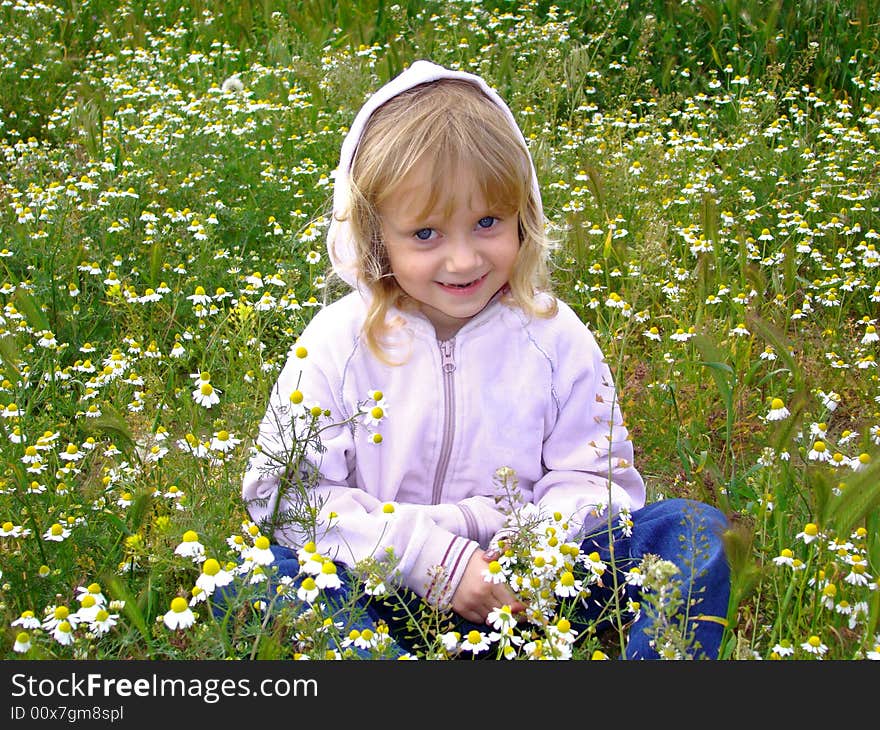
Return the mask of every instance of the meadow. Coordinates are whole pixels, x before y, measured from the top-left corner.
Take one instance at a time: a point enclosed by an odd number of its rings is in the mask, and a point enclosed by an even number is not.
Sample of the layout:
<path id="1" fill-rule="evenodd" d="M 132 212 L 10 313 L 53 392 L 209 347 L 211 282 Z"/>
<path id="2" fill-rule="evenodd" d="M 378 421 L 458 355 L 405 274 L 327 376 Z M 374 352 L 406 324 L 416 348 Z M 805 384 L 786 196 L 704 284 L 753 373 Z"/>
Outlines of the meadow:
<path id="1" fill-rule="evenodd" d="M 510 104 L 529 142 L 542 187 L 547 223 L 559 244 L 552 261 L 555 290 L 591 326 L 613 369 L 650 499 L 690 496 L 719 506 L 731 519 L 725 542 L 733 576 L 722 654 L 724 660 L 880 659 L 880 378 L 878 372 L 880 289 L 880 42 L 880 26 L 867 0 L 558 2 L 250 0 L 235 3 L 173 0 L 8 1 L 0 6 L 0 500 L 0 655 L 7 659 L 340 659 L 385 656 L 383 633 L 343 625 L 322 597 L 333 590 L 333 561 L 298 584 L 267 591 L 266 534 L 249 519 L 240 498 L 241 479 L 270 388 L 303 326 L 342 289 L 330 278 L 324 245 L 334 169 L 343 135 L 365 96 L 414 60 L 424 58 L 484 76 Z M 453 637 L 437 612 L 411 617 L 423 640 L 415 658 L 603 659 L 620 654 L 628 618 L 616 607 L 616 632 L 573 636 L 566 612 L 573 595 L 559 588 L 574 556 L 538 524 L 503 567 L 546 608 L 533 622 L 516 628 L 502 616 L 481 636 Z M 680 599 L 657 575 L 641 609 L 663 614 Z M 669 659 L 689 657 L 687 627 L 670 623 L 660 640 Z M 235 587 L 235 597 L 220 608 L 209 598 L 215 586 Z M 370 566 L 375 591 L 395 592 L 380 566 Z M 557 570 L 536 570 L 536 559 L 553 553 Z M 603 574 L 596 565 L 582 587 Z"/>

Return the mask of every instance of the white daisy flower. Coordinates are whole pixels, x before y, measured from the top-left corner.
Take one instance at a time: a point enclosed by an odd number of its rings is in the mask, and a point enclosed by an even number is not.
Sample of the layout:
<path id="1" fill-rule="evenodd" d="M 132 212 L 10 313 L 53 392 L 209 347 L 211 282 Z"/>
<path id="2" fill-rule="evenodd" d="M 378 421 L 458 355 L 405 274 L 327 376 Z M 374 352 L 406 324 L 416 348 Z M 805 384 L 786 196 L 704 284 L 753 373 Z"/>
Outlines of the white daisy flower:
<path id="1" fill-rule="evenodd" d="M 309 575 L 304 578 L 297 591 L 297 597 L 303 602 L 311 604 L 316 600 L 320 592 L 313 577 Z"/>
<path id="2" fill-rule="evenodd" d="M 164 614 L 163 619 L 164 624 L 171 630 L 185 629 L 191 626 L 196 620 L 196 616 L 190 608 L 185 598 L 177 596 L 171 602 L 169 611 Z"/>
<path id="3" fill-rule="evenodd" d="M 180 556 L 192 558 L 194 562 L 201 562 L 204 555 L 204 546 L 198 541 L 198 535 L 195 531 L 189 530 L 184 533 L 181 543 L 175 549 L 174 553 Z"/>
<path id="4" fill-rule="evenodd" d="M 811 635 L 808 640 L 800 645 L 802 649 L 808 653 L 816 656 L 820 658 L 827 652 L 827 647 L 817 635 Z"/>
<path id="5" fill-rule="evenodd" d="M 64 620 L 57 625 L 52 632 L 52 636 L 59 644 L 66 645 L 70 645 L 74 641 L 73 628 L 70 621 Z"/>
<path id="6" fill-rule="evenodd" d="M 488 650 L 490 646 L 488 638 L 484 633 L 475 629 L 470 631 L 461 641 L 460 648 L 475 654 Z"/>
<path id="7" fill-rule="evenodd" d="M 110 631 L 116 624 L 118 620 L 118 614 L 112 614 L 102 607 L 98 611 L 89 626 L 89 630 L 99 636 L 103 635 Z"/>
<path id="8" fill-rule="evenodd" d="M 54 523 L 43 535 L 43 539 L 50 541 L 61 542 L 71 535 L 71 530 L 58 523 Z"/>
<path id="9" fill-rule="evenodd" d="M 270 548 L 270 542 L 268 538 L 262 535 L 257 537 L 252 547 L 247 549 L 243 553 L 243 558 L 247 561 L 260 565 L 269 565 L 273 563 L 275 558 Z"/>
<path id="10" fill-rule="evenodd" d="M 13 650 L 18 653 L 26 653 L 31 647 L 30 635 L 27 632 L 23 631 L 17 634 L 15 642 L 13 646 Z"/>
<path id="11" fill-rule="evenodd" d="M 773 421 L 782 420 L 786 418 L 790 415 L 790 411 L 787 409 L 783 400 L 779 398 L 773 398 L 771 402 L 770 409 L 766 416 L 766 421 Z"/>
<path id="12" fill-rule="evenodd" d="M 216 389 L 207 381 L 202 381 L 192 392 L 193 400 L 202 407 L 209 408 L 219 403 L 219 395 L 220 391 Z"/>
<path id="13" fill-rule="evenodd" d="M 206 593 L 208 596 L 212 595 L 217 587 L 222 587 L 228 585 L 234 578 L 232 573 L 221 568 L 219 562 L 213 558 L 209 558 L 202 564 L 202 572 L 196 582 L 196 586 Z"/>
<path id="14" fill-rule="evenodd" d="M 335 563 L 328 559 L 323 562 L 320 573 L 316 575 L 315 580 L 316 585 L 322 589 L 336 589 L 340 588 L 342 584 L 340 579 L 337 574 L 337 569 Z"/>

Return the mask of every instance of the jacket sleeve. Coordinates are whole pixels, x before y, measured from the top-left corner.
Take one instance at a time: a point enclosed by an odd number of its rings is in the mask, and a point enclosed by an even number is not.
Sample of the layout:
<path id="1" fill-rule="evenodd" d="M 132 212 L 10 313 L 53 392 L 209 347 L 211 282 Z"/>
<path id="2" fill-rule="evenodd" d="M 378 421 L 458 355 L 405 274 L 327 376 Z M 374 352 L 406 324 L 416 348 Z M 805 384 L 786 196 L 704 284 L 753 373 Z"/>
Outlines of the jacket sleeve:
<path id="1" fill-rule="evenodd" d="M 334 337 L 309 326 L 293 349 L 273 388 L 242 485 L 242 494 L 251 517 L 279 543 L 297 547 L 313 539 L 322 555 L 352 567 L 365 558 L 374 557 L 393 566 L 392 574 L 418 595 L 437 605 L 447 605 L 482 534 L 487 539 L 504 517 L 484 504 L 440 505 L 399 505 L 380 499 L 355 484 L 355 436 L 348 420 L 357 416 L 347 412 L 340 395 L 341 366 L 337 366 L 330 348 L 323 344 Z M 318 417 L 319 441 L 309 438 L 309 424 L 316 424 L 308 410 L 315 404 L 332 415 Z M 468 522 L 466 512 L 479 511 L 481 528 Z M 294 390 L 304 394 L 300 405 L 290 402 Z M 304 346 L 308 354 L 302 359 L 296 356 L 296 348 Z M 468 530 L 477 532 L 472 540 Z"/>
<path id="2" fill-rule="evenodd" d="M 568 523 L 567 539 L 572 539 L 599 526 L 624 509 L 632 511 L 645 504 L 645 484 L 633 463 L 634 453 L 610 369 L 592 334 L 569 308 L 560 311 L 565 333 L 556 338 L 553 384 L 557 412 L 551 431 L 545 440 L 543 455 L 546 473 L 534 486 L 533 501 L 546 514 L 560 513 Z"/>

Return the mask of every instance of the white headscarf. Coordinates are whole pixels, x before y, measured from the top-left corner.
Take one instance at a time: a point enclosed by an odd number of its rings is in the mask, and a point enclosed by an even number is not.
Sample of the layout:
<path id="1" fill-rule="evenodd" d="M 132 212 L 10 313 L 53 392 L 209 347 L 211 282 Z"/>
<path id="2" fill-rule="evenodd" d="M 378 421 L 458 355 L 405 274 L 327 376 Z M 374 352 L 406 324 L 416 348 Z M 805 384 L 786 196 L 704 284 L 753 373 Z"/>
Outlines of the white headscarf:
<path id="1" fill-rule="evenodd" d="M 381 105 L 399 94 L 420 84 L 446 78 L 463 80 L 474 84 L 481 90 L 501 109 L 526 148 L 526 141 L 510 109 L 500 96 L 480 77 L 470 73 L 448 69 L 425 60 L 418 60 L 372 95 L 358 112 L 342 144 L 339 164 L 335 173 L 333 204 L 333 211 L 327 237 L 328 255 L 336 273 L 352 287 L 357 287 L 358 263 L 356 249 L 348 221 L 337 219 L 340 213 L 347 217 L 349 213 L 349 194 L 348 179 L 353 158 L 369 118 Z M 541 215 L 541 197 L 536 172 L 532 161 L 532 188 Z"/>

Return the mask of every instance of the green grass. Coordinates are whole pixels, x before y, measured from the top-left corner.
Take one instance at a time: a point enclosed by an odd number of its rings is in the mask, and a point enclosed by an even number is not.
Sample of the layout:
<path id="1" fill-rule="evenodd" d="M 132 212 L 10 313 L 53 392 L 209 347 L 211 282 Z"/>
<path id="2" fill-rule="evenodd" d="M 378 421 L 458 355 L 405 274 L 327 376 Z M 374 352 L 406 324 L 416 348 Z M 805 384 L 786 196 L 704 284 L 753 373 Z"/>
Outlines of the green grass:
<path id="1" fill-rule="evenodd" d="M 322 300 L 331 173 L 344 132 L 366 95 L 417 57 L 470 70 L 487 78 L 509 102 L 531 144 L 551 225 L 562 241 L 554 260 L 556 291 L 591 325 L 615 372 L 649 497 L 690 496 L 718 505 L 733 521 L 727 540 L 734 587 L 723 651 L 725 659 L 774 658 L 818 656 L 800 647 L 814 636 L 834 659 L 875 657 L 880 640 L 877 574 L 880 569 L 880 399 L 875 332 L 880 299 L 877 189 L 880 80 L 877 25 L 866 2 L 612 2 L 534 3 L 126 2 L 7 4 L 0 11 L 2 177 L 0 181 L 0 553 L 3 654 L 8 658 L 194 658 L 319 656 L 328 649 L 323 616 L 285 617 L 268 626 L 253 605 L 260 587 L 245 587 L 220 620 L 199 604 L 194 628 L 172 632 L 161 621 L 175 596 L 189 597 L 200 569 L 174 552 L 189 529 L 222 566 L 256 538 L 238 496 L 254 430 L 287 351 Z M 78 589 L 95 583 L 111 601 L 118 623 L 103 636 L 76 627 L 70 646 L 32 628 L 28 653 L 14 652 L 20 615 L 79 609 Z M 411 617 L 430 656 L 444 627 L 442 615 Z M 204 409 L 190 395 L 202 372 L 219 393 L 219 404 Z M 210 444 L 221 430 L 242 442 L 226 454 Z M 574 657 L 591 656 L 608 638 L 587 636 Z M 766 419 L 777 397 L 791 413 L 782 420 Z M 71 533 L 59 543 L 41 537 L 55 524 Z M 213 299 L 201 308 L 190 298 L 199 286 Z M 222 84 L 235 74 L 244 89 L 224 92 Z M 803 539 L 808 524 L 818 527 L 818 540 Z M 832 459 L 817 460 L 816 441 Z"/>

